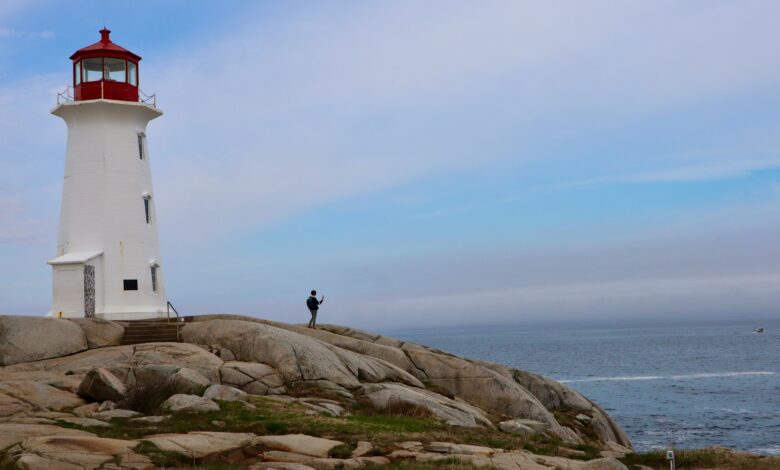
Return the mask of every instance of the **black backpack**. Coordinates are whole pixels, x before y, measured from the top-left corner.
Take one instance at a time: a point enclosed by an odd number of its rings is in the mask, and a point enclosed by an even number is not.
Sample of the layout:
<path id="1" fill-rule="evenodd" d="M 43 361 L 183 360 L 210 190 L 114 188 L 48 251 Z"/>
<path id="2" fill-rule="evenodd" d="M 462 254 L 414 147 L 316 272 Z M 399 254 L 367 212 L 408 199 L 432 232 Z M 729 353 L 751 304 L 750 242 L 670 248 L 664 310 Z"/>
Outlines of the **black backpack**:
<path id="1" fill-rule="evenodd" d="M 314 310 L 318 309 L 318 308 L 319 303 L 316 298 L 310 296 L 307 300 L 307 306 L 310 310 Z"/>

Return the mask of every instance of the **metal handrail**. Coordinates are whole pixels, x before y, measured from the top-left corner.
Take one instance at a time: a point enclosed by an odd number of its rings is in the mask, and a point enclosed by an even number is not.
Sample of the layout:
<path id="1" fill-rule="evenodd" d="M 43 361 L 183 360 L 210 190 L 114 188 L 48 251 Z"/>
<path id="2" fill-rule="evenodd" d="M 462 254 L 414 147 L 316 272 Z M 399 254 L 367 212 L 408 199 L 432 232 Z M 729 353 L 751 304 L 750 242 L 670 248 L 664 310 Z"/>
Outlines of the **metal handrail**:
<path id="1" fill-rule="evenodd" d="M 73 86 L 66 86 L 65 90 L 58 93 L 57 98 L 57 105 L 61 104 L 65 102 L 70 102 L 74 101 L 73 90 Z"/>
<path id="2" fill-rule="evenodd" d="M 170 322 L 170 313 L 172 309 L 176 316 L 177 337 L 177 341 L 181 342 L 181 325 L 182 319 L 178 312 L 170 301 L 167 301 L 167 314 L 168 322 Z"/>
<path id="3" fill-rule="evenodd" d="M 156 94 L 146 95 L 139 87 L 139 101 L 145 104 L 151 105 L 151 106 L 156 108 Z"/>
<path id="4" fill-rule="evenodd" d="M 65 103 L 69 103 L 74 101 L 74 88 L 68 84 L 65 89 L 57 94 L 57 105 Z M 156 94 L 148 95 L 139 89 L 139 97 L 138 101 L 156 108 Z M 102 86 L 102 80 L 101 83 Z"/>

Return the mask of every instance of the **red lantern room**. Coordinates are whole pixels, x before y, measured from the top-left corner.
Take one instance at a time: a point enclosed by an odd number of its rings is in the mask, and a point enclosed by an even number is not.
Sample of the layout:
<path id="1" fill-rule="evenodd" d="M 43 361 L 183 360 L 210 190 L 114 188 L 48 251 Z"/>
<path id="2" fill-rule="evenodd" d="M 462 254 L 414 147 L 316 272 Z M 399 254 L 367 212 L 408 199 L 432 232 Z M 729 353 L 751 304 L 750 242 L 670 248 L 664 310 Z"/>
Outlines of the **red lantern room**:
<path id="1" fill-rule="evenodd" d="M 139 98 L 139 87 L 138 65 L 141 57 L 119 46 L 111 41 L 109 37 L 111 31 L 105 28 L 100 31 L 101 37 L 100 41 L 77 51 L 70 58 L 73 62 L 73 76 L 74 98 L 77 101 L 100 99 L 106 99 L 137 102 Z"/>

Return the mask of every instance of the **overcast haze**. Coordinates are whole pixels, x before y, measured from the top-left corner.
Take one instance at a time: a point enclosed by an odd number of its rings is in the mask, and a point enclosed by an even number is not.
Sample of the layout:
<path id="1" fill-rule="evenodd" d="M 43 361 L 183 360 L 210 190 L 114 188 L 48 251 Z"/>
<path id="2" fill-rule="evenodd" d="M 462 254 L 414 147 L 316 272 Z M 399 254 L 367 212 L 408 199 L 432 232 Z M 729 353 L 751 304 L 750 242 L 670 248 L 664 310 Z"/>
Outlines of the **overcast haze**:
<path id="1" fill-rule="evenodd" d="M 182 313 L 240 313 L 287 321 L 308 321 L 304 300 L 312 287 L 327 295 L 321 320 L 370 328 L 398 328 L 552 320 L 611 320 L 780 318 L 780 56 L 779 3 L 775 1 L 347 2 L 135 2 L 130 10 L 117 2 L 0 1 L 0 313 L 46 314 L 52 296 L 49 260 L 55 253 L 66 138 L 65 123 L 49 114 L 57 93 L 70 82 L 70 53 L 97 40 L 103 24 L 111 28 L 113 41 L 141 55 L 141 90 L 156 94 L 164 116 L 150 124 L 148 134 L 167 295 Z"/>

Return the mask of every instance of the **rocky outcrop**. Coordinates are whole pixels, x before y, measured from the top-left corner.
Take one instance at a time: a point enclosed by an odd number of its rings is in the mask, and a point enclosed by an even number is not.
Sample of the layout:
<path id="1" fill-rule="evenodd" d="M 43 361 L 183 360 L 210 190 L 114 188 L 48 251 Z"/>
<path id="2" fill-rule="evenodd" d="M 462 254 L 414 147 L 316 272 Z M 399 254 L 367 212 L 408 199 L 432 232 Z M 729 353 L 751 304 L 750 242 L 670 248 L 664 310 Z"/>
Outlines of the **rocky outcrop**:
<path id="1" fill-rule="evenodd" d="M 70 355 L 87 349 L 88 345 L 86 337 L 81 328 L 75 323 L 65 320 L 49 318 L 14 316 L 0 316 L 0 366 L 4 366 Z"/>
<path id="2" fill-rule="evenodd" d="M 243 390 L 248 393 L 256 395 L 277 395 L 285 393 L 287 390 L 284 384 L 284 378 L 273 368 L 265 364 L 248 362 L 234 361 L 230 361 L 224 363 L 220 370 L 221 378 L 223 383 L 234 386 Z"/>
<path id="3" fill-rule="evenodd" d="M 206 322 L 195 322 L 186 324 L 181 334 L 186 342 L 204 345 L 217 345 L 232 352 L 233 356 L 242 361 L 264 363 L 270 365 L 282 375 L 287 383 L 291 383 L 316 380 L 326 380 L 348 389 L 358 389 L 362 382 L 372 382 L 395 381 L 421 387 L 422 383 L 412 375 L 383 360 L 360 355 L 312 338 L 273 326 L 254 322 L 230 320 L 214 320 Z"/>
<path id="4" fill-rule="evenodd" d="M 144 440 L 148 441 L 165 451 L 178 453 L 193 459 L 200 459 L 210 455 L 219 454 L 232 450 L 250 446 L 255 438 L 255 434 L 247 433 L 205 432 L 192 432 L 185 434 L 164 434 L 145 436 Z"/>
<path id="5" fill-rule="evenodd" d="M 434 419 L 453 426 L 473 428 L 458 433 L 510 433 L 521 443 L 527 439 L 596 445 L 604 459 L 587 464 L 594 468 L 620 468 L 616 459 L 631 451 L 629 439 L 602 409 L 569 387 L 542 376 L 483 361 L 465 359 L 438 350 L 358 330 L 328 325 L 324 331 L 242 317 L 217 316 L 194 319 L 183 326 L 184 343 L 155 343 L 115 346 L 122 325 L 94 320 L 46 320 L 41 330 L 51 332 L 52 325 L 63 328 L 69 341 L 54 340 L 50 351 L 46 339 L 13 329 L 34 327 L 39 321 L 0 317 L 0 335 L 15 341 L 24 338 L 42 343 L 19 350 L 5 344 L 7 365 L 0 368 L 0 444 L 6 441 L 13 464 L 26 468 L 146 468 L 149 459 L 134 453 L 139 441 L 101 440 L 95 435 L 125 419 L 150 431 L 144 439 L 162 449 L 198 459 L 230 452 L 233 458 L 252 458 L 261 450 L 265 462 L 343 468 L 397 461 L 431 462 L 451 458 L 477 465 L 493 465 L 499 468 L 588 470 L 583 462 L 567 458 L 585 458 L 584 452 L 563 446 L 557 456 L 539 456 L 523 451 L 506 451 L 458 443 L 430 442 L 379 450 L 367 443 L 353 450 L 337 441 L 302 435 L 259 437 L 244 433 L 212 432 L 213 428 L 230 430 L 231 424 L 216 413 L 249 413 L 278 408 L 320 421 L 369 412 Z M 180 434 L 156 434 L 152 431 L 184 413 L 211 413 L 192 422 L 211 422 L 210 427 Z M 96 448 L 95 457 L 61 457 L 67 447 L 78 453 L 90 446 Z M 95 433 L 76 431 L 56 424 L 82 427 Z M 343 458 L 328 457 L 331 450 Z"/>
<path id="6" fill-rule="evenodd" d="M 86 338 L 89 349 L 93 349 L 111 346 L 116 346 L 120 345 L 125 329 L 121 323 L 98 319 L 76 318 L 71 318 L 66 320 L 75 323 L 81 328 Z"/>
<path id="7" fill-rule="evenodd" d="M 401 384 L 385 383 L 381 384 L 372 384 L 364 386 L 363 393 L 376 409 L 392 411 L 396 408 L 400 407 L 406 410 L 417 408 L 424 410 L 430 414 L 438 417 L 450 425 L 467 427 L 492 426 L 491 422 L 480 409 L 463 402 L 457 401 L 423 389 L 409 387 Z"/>

